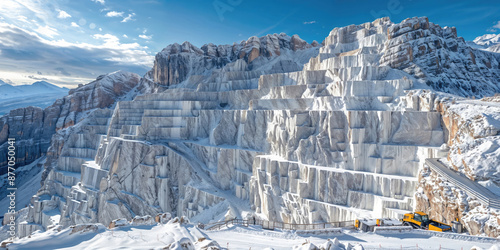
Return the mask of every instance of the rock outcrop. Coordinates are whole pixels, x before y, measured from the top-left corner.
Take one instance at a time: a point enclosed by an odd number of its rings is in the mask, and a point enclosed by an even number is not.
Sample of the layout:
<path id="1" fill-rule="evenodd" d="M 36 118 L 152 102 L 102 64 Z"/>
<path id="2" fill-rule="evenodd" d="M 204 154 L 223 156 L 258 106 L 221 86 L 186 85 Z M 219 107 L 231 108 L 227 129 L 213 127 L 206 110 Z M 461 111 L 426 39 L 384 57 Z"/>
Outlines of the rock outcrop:
<path id="1" fill-rule="evenodd" d="M 416 200 L 416 209 L 427 213 L 433 218 L 441 221 L 445 221 L 449 222 L 459 220 L 462 225 L 464 225 L 464 229 L 473 235 L 484 235 L 496 238 L 500 236 L 500 215 L 496 209 L 492 209 L 473 197 L 469 196 L 461 189 L 452 184 L 425 166 L 421 171 L 419 179 L 419 184 L 415 194 Z"/>
<path id="2" fill-rule="evenodd" d="M 57 108 L 50 107 L 43 110 L 37 107 L 30 107 L 13 110 L 8 114 L 0 118 L 0 125 L 1 129 L 0 134 L 0 174 L 5 174 L 7 170 L 8 143 L 7 142 L 9 138 L 15 138 L 16 142 L 16 166 L 22 166 L 31 163 L 45 153 L 50 144 L 51 137 L 54 132 L 59 114 Z"/>
<path id="3" fill-rule="evenodd" d="M 291 37 L 283 33 L 279 34 L 267 35 L 259 38 L 254 36 L 238 44 L 228 45 L 223 45 L 205 44 L 200 49 L 186 41 L 181 45 L 176 43 L 168 46 L 156 55 L 153 69 L 147 75 L 152 81 L 164 86 L 169 86 L 178 84 L 186 80 L 191 76 L 197 76 L 209 74 L 214 69 L 220 69 L 230 63 L 235 63 L 238 71 L 256 70 L 262 67 L 267 73 L 297 71 L 301 69 L 303 63 L 297 63 L 296 60 L 300 58 L 301 52 L 311 49 L 313 45 L 309 44 L 296 35 Z M 319 46 L 316 41 L 314 47 Z"/>
<path id="4" fill-rule="evenodd" d="M 500 168 L 495 164 L 500 158 L 500 144 L 498 136 L 500 129 L 500 108 L 498 104 L 498 97 L 488 97 L 481 100 L 468 99 L 426 91 L 410 91 L 407 96 L 401 99 L 405 105 L 419 111 L 436 111 L 440 113 L 442 117 L 442 122 L 447 139 L 446 143 L 449 148 L 449 152 L 447 158 L 454 170 L 462 173 L 470 179 L 476 181 L 486 181 L 490 180 L 496 183 L 500 184 Z"/>
<path id="5" fill-rule="evenodd" d="M 498 55 L 470 47 L 462 37 L 458 37 L 455 27 L 441 27 L 431 22 L 424 16 L 423 18 L 409 18 L 398 24 L 392 25 L 387 31 L 388 38 L 387 47 L 380 61 L 381 65 L 386 65 L 403 70 L 415 77 L 421 82 L 436 90 L 450 93 L 466 97 L 471 96 L 479 97 L 492 95 L 500 91 L 499 81 L 500 77 L 500 60 Z"/>
<path id="6" fill-rule="evenodd" d="M 69 95 L 54 104 L 61 106 L 61 114 L 57 123 L 57 130 L 66 128 L 75 124 L 85 115 L 83 112 L 89 110 L 100 108 L 109 108 L 124 95 L 130 92 L 135 87 L 138 85 L 140 78 L 137 74 L 121 71 L 99 76 L 96 80 L 80 87 L 70 90 Z"/>

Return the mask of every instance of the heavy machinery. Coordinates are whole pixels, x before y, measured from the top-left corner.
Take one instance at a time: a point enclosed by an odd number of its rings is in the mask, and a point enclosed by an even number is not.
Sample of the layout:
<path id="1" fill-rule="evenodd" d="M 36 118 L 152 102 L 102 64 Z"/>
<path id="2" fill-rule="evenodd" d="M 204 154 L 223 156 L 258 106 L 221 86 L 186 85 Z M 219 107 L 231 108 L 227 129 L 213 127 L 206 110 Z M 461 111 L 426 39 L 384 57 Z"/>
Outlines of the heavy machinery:
<path id="1" fill-rule="evenodd" d="M 423 229 L 433 231 L 445 232 L 446 231 L 451 231 L 451 226 L 444 223 L 433 220 L 430 220 L 428 215 L 422 212 L 413 212 L 415 213 L 410 213 L 404 214 L 404 216 L 402 220 L 401 220 L 405 226 L 411 226 L 416 229 Z"/>
<path id="2" fill-rule="evenodd" d="M 398 230 L 419 229 L 442 232 L 452 231 L 452 227 L 444 223 L 429 219 L 428 215 L 422 212 L 415 212 L 413 213 L 406 213 L 401 220 L 393 219 L 385 218 L 387 219 L 357 219 L 354 225 L 356 229 L 366 232 L 373 232 L 377 229 L 391 230 L 391 228 Z M 461 233 L 461 230 L 456 231 Z M 457 222 L 459 225 L 461 224 Z"/>

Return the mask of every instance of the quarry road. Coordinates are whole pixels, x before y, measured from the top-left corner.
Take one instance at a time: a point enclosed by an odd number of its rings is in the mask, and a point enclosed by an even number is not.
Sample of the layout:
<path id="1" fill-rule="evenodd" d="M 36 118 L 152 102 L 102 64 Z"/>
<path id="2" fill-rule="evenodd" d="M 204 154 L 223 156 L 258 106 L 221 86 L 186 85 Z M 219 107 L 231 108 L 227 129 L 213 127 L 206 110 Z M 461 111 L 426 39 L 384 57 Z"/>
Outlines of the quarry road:
<path id="1" fill-rule="evenodd" d="M 430 158 L 426 160 L 426 164 L 434 171 L 449 181 L 453 184 L 465 191 L 469 196 L 476 198 L 490 207 L 496 209 L 500 209 L 500 197 L 496 195 L 486 188 L 475 182 L 469 179 L 450 169 L 441 162 L 440 162 L 438 158 Z"/>

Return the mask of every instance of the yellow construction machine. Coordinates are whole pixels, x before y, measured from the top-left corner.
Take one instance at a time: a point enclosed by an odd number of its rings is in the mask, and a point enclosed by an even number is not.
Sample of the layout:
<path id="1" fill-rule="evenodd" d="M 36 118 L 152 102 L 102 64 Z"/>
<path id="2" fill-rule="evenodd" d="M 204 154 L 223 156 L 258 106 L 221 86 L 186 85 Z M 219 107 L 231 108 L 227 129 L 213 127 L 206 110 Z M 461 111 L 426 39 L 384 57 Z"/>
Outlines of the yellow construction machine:
<path id="1" fill-rule="evenodd" d="M 423 229 L 433 231 L 445 232 L 446 231 L 451 231 L 451 226 L 444 223 L 433 220 L 430 220 L 428 215 L 422 212 L 413 212 L 415 213 L 410 213 L 404 214 L 404 216 L 402 220 L 401 220 L 405 226 L 411 226 L 416 229 Z"/>

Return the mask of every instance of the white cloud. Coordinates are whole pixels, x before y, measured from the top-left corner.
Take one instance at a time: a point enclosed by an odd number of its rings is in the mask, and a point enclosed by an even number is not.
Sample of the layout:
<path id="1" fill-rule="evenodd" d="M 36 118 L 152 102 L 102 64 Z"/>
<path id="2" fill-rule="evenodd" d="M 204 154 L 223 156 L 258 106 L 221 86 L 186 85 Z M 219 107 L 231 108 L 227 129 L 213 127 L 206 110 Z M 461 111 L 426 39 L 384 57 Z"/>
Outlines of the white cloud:
<path id="1" fill-rule="evenodd" d="M 50 19 L 54 17 L 53 9 L 48 10 L 45 5 L 47 4 L 42 1 L 28 0 L 21 1 L 17 0 L 1 0 L 0 9 L 0 13 L 9 20 L 10 19 L 16 19 L 16 16 L 21 15 L 30 17 L 32 19 L 36 19 L 45 21 Z"/>
<path id="2" fill-rule="evenodd" d="M 46 36 L 50 38 L 52 38 L 59 35 L 58 30 L 47 25 L 43 26 L 37 24 L 38 26 L 38 28 L 34 30 L 41 35 Z"/>
<path id="3" fill-rule="evenodd" d="M 72 16 L 70 15 L 66 12 L 62 10 L 59 10 L 59 14 L 58 14 L 57 18 L 64 19 L 69 18 Z"/>
<path id="4" fill-rule="evenodd" d="M 313 24 L 317 22 L 315 21 L 307 21 L 303 22 L 303 24 Z"/>
<path id="5" fill-rule="evenodd" d="M 70 15 L 72 9 L 67 9 L 57 1 L 23 0 L 0 0 L 0 76 L 15 79 L 15 76 L 24 77 L 27 81 L 29 75 L 37 76 L 38 71 L 43 72 L 43 76 L 48 78 L 55 83 L 73 84 L 79 81 L 87 82 L 87 80 L 99 75 L 119 70 L 124 70 L 143 74 L 152 67 L 154 58 L 147 49 L 143 48 L 147 41 L 137 37 L 137 42 L 129 40 L 120 41 L 122 35 L 114 36 L 110 34 L 95 37 L 95 39 L 84 34 L 82 28 L 90 27 L 92 20 L 74 16 L 64 19 L 57 19 L 62 9 L 67 10 L 66 14 Z M 129 23 L 135 17 L 130 10 L 115 17 L 118 22 L 131 15 Z M 98 10 L 106 7 L 105 0 L 93 0 Z M 98 33 L 103 34 L 96 25 L 92 34 Z M 103 11 L 103 16 L 112 10 Z M 68 38 L 72 41 L 63 40 Z"/>
<path id="6" fill-rule="evenodd" d="M 124 18 L 121 22 L 125 23 L 126 22 L 130 21 L 134 21 L 136 20 L 131 18 L 136 15 L 134 14 L 136 13 L 130 13 L 132 14 L 128 14 L 128 16 Z"/>
<path id="7" fill-rule="evenodd" d="M 150 36 L 146 35 L 146 34 L 148 30 L 145 28 L 144 27 L 142 34 L 137 37 L 147 40 L 150 40 L 151 39 L 153 35 L 148 35 Z"/>
<path id="8" fill-rule="evenodd" d="M 143 74 L 152 67 L 154 59 L 139 43 L 121 43 L 119 38 L 111 34 L 96 34 L 92 36 L 96 42 L 88 43 L 76 43 L 68 42 L 63 39 L 57 40 L 45 38 L 34 32 L 29 31 L 14 25 L 0 22 L 0 68 L 0 72 L 10 72 L 14 75 L 24 76 L 31 75 L 36 75 L 38 71 L 44 72 L 44 76 L 49 75 L 54 77 L 49 80 L 55 83 L 75 83 L 79 81 L 86 81 L 98 75 L 120 70 L 124 70 Z M 56 32 L 47 26 L 38 27 Z M 23 67 L 19 67 L 21 61 Z"/>
<path id="9" fill-rule="evenodd" d="M 500 29 L 500 21 L 499 21 L 491 28 Z"/>
<path id="10" fill-rule="evenodd" d="M 499 30 L 500 30 L 500 21 L 497 21 L 493 26 L 487 29 L 488 32 L 495 33 Z"/>
<path id="11" fill-rule="evenodd" d="M 127 38 L 129 37 L 125 34 L 123 34 L 124 39 L 125 38 Z"/>
<path id="12" fill-rule="evenodd" d="M 152 38 L 152 35 L 148 35 L 150 36 L 144 34 L 140 34 L 142 35 L 139 35 L 139 39 L 140 38 L 148 40 Z"/>
<path id="13" fill-rule="evenodd" d="M 124 13 L 124 12 L 111 11 L 107 13 L 106 16 L 109 17 L 122 17 Z"/>
<path id="14" fill-rule="evenodd" d="M 21 21 L 22 22 L 29 23 L 28 18 L 25 16 L 19 15 L 18 17 L 17 15 L 17 20 Z"/>
<path id="15" fill-rule="evenodd" d="M 113 44 L 119 44 L 119 38 L 113 35 L 109 34 L 103 34 L 105 35 L 100 34 L 96 34 L 92 36 L 94 39 L 101 40 L 105 41 L 104 45 Z"/>

